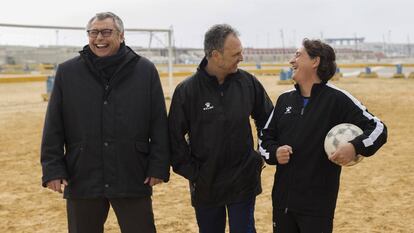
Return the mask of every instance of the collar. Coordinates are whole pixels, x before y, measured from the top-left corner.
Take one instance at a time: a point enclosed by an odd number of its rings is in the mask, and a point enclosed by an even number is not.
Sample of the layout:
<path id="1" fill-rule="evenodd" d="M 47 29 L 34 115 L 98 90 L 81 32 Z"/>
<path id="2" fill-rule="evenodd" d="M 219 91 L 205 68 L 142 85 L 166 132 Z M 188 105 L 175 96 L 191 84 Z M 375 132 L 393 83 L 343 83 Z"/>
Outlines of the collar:
<path id="1" fill-rule="evenodd" d="M 81 57 L 90 71 L 92 72 L 94 78 L 96 78 L 99 82 L 103 82 L 103 79 L 101 78 L 102 74 L 102 71 L 98 70 L 95 65 L 92 58 L 90 53 L 93 53 L 90 51 L 89 53 L 90 48 L 87 44 L 86 46 L 84 46 L 83 50 L 79 51 Z M 126 53 L 124 58 L 118 65 L 114 71 L 113 75 L 114 75 L 124 68 L 127 64 L 134 60 L 136 60 L 140 59 L 140 56 L 133 51 L 130 47 L 126 46 L 125 47 L 125 53 Z M 110 79 L 111 83 L 115 81 Z"/>
<path id="2" fill-rule="evenodd" d="M 321 83 L 314 83 L 311 90 L 311 94 L 310 98 L 311 98 L 321 92 L 321 90 L 325 87 L 327 83 L 326 81 L 322 81 Z M 299 84 L 295 84 L 294 86 L 297 92 L 301 95 L 302 95 L 301 93 Z"/>
<path id="3" fill-rule="evenodd" d="M 208 61 L 206 57 L 204 57 L 200 63 L 197 69 L 198 72 L 202 74 L 202 78 L 203 77 L 210 82 L 214 83 L 219 86 L 217 77 L 213 75 L 210 75 L 205 69 L 208 63 Z M 240 77 L 240 72 L 238 68 L 237 72 L 233 73 L 227 75 L 224 82 L 223 81 L 223 85 L 228 83 L 228 82 L 232 80 L 239 79 Z"/>

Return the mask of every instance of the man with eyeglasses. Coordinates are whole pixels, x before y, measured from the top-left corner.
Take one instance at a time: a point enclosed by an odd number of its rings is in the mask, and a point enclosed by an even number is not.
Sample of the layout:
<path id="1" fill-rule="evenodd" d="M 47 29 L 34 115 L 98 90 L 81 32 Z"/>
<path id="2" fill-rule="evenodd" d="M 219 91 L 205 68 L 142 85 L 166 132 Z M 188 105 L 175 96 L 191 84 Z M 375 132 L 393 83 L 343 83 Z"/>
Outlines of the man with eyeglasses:
<path id="1" fill-rule="evenodd" d="M 112 12 L 97 13 L 87 24 L 87 34 L 89 38 L 89 44 L 85 46 L 78 56 L 59 65 L 46 115 L 41 148 L 41 161 L 43 172 L 42 185 L 61 194 L 64 186 L 64 197 L 67 201 L 68 228 L 70 233 L 102 233 L 110 205 L 114 209 L 122 233 L 135 232 L 152 233 L 156 231 L 154 221 L 151 196 L 152 186 L 169 180 L 169 145 L 165 102 L 159 76 L 153 63 L 137 54 L 124 44 L 124 30 L 122 20 Z"/>

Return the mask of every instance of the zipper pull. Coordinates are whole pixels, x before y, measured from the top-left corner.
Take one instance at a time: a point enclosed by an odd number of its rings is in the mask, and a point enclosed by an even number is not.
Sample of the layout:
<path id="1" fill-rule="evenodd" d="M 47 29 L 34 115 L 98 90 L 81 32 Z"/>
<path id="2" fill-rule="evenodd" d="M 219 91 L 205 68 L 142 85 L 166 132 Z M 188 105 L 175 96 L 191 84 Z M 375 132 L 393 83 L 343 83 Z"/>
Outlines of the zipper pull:
<path id="1" fill-rule="evenodd" d="M 287 206 L 284 211 L 285 214 L 287 214 L 288 210 Z"/>
<path id="2" fill-rule="evenodd" d="M 224 95 L 223 91 L 221 91 L 220 94 L 221 97 L 225 96 Z"/>
<path id="3" fill-rule="evenodd" d="M 305 114 L 304 113 L 304 107 L 302 107 L 301 111 L 301 115 Z"/>

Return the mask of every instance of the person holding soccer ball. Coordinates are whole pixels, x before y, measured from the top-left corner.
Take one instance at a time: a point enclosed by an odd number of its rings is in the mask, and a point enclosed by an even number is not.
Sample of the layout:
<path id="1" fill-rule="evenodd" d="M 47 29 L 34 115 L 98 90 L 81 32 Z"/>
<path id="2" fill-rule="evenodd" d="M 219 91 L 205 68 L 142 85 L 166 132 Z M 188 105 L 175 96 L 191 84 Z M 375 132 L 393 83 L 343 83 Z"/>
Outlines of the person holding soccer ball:
<path id="1" fill-rule="evenodd" d="M 336 72 L 335 53 L 332 47 L 318 40 L 304 39 L 302 45 L 290 61 L 293 71 L 293 78 L 296 83 L 295 88 L 282 94 L 278 99 L 275 107 L 260 135 L 260 152 L 268 164 L 277 166 L 272 194 L 273 208 L 273 232 L 294 233 L 333 232 L 333 219 L 339 187 L 341 165 L 345 165 L 354 160 L 356 155 L 369 156 L 373 155 L 387 140 L 387 129 L 383 122 L 373 115 L 351 94 L 328 83 Z M 352 123 L 363 130 L 363 134 L 338 148 L 334 153 L 327 157 L 324 150 L 324 140 L 327 133 L 332 127 L 341 123 Z"/>

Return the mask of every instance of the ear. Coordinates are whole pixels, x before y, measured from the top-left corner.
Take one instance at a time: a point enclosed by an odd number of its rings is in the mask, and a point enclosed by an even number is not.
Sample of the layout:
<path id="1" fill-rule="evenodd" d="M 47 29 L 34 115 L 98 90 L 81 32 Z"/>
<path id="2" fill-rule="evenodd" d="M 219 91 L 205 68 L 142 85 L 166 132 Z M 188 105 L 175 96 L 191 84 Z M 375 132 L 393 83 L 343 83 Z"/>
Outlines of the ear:
<path id="1" fill-rule="evenodd" d="M 121 44 L 123 41 L 124 43 L 124 38 L 125 40 L 124 36 L 124 32 L 123 31 L 120 35 Z"/>
<path id="2" fill-rule="evenodd" d="M 219 51 L 215 50 L 213 50 L 211 56 L 211 57 L 218 58 L 220 54 Z"/>
<path id="3" fill-rule="evenodd" d="M 217 61 L 220 57 L 221 55 L 219 51 L 215 50 L 213 50 L 211 54 L 211 58 L 209 58 Z"/>
<path id="4" fill-rule="evenodd" d="M 316 68 L 319 66 L 320 62 L 320 57 L 315 57 L 313 60 L 313 66 L 311 67 Z"/>

